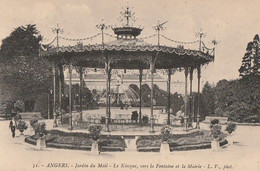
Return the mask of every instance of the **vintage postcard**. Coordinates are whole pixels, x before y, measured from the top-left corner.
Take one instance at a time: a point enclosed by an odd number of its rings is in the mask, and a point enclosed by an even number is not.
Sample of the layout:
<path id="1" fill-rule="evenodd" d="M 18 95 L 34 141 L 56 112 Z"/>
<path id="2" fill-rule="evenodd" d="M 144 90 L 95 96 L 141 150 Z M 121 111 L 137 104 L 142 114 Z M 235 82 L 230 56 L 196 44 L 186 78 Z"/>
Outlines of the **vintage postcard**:
<path id="1" fill-rule="evenodd" d="M 225 1 L 211 0 L 163 0 L 94 0 L 37 0 L 0 0 L 0 140 L 0 171 L 103 170 L 124 171 L 139 170 L 222 171 L 260 171 L 260 42 L 260 3 L 256 0 L 229 0 Z"/>

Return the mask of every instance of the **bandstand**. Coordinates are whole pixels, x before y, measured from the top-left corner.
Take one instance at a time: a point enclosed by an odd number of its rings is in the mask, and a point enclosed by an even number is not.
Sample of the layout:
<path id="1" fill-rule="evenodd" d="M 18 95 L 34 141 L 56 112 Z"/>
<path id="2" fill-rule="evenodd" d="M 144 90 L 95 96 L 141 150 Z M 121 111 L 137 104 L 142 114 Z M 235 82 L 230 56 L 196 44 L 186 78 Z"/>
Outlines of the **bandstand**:
<path id="1" fill-rule="evenodd" d="M 109 42 L 105 42 L 104 38 L 106 26 L 103 22 L 99 27 L 103 33 L 97 35 L 102 36 L 102 44 L 84 45 L 80 44 L 73 46 L 63 46 L 59 47 L 59 34 L 60 30 L 59 28 L 55 29 L 57 36 L 56 38 L 57 42 L 57 47 L 49 47 L 46 49 L 41 49 L 40 55 L 52 62 L 53 70 L 53 82 L 54 102 L 58 99 L 58 105 L 60 108 L 62 102 L 61 97 L 62 93 L 63 67 L 68 67 L 70 80 L 69 83 L 69 115 L 70 113 L 69 129 L 73 130 L 72 115 L 72 96 L 71 92 L 72 86 L 72 70 L 75 66 L 80 74 L 80 91 L 82 93 L 83 77 L 83 70 L 87 68 L 100 68 L 105 69 L 106 77 L 106 108 L 105 131 L 109 132 L 111 115 L 110 108 L 110 98 L 109 100 L 110 91 L 111 71 L 116 69 L 133 70 L 139 70 L 139 76 L 140 86 L 142 83 L 143 70 L 149 69 L 151 76 L 151 80 L 150 84 L 151 92 L 150 96 L 151 102 L 150 109 L 150 120 L 149 124 L 150 128 L 149 132 L 154 132 L 153 89 L 153 74 L 158 70 L 166 70 L 168 75 L 168 119 L 167 123 L 170 124 L 170 91 L 171 75 L 174 69 L 179 68 L 183 69 L 185 74 L 185 87 L 184 104 L 185 108 L 184 117 L 184 129 L 188 129 L 188 123 L 191 117 L 191 111 L 188 111 L 188 76 L 190 73 L 190 93 L 192 93 L 193 70 L 197 70 L 198 86 L 198 93 L 200 93 L 201 66 L 213 61 L 214 59 L 215 48 L 206 51 L 202 50 L 203 43 L 201 40 L 202 34 L 199 35 L 200 40 L 196 41 L 199 43 L 199 50 L 194 50 L 177 47 L 163 46 L 160 45 L 160 30 L 163 26 L 159 23 L 155 28 L 158 34 L 158 44 L 155 45 L 147 43 L 142 39 L 138 38 L 143 30 L 142 28 L 132 27 L 129 23 L 132 14 L 127 7 L 124 13 L 124 16 L 126 20 L 122 27 L 118 27 L 112 28 L 115 34 L 116 40 Z M 57 117 L 56 110 L 54 110 L 54 127 L 57 127 Z M 199 129 L 199 122 L 200 116 L 198 107 L 196 127 Z M 138 120 L 140 123 L 142 122 L 141 115 L 142 117 L 141 104 L 140 105 Z M 82 122 L 82 106 L 80 106 L 80 119 Z M 59 85 L 56 87 L 56 79 L 59 78 Z M 82 103 L 82 96 L 80 92 L 80 104 Z M 58 92 L 58 98 L 56 97 L 57 87 L 59 87 Z M 53 109 L 57 108 L 56 103 L 54 103 Z M 57 72 L 60 77 L 56 77 Z M 139 93 L 141 98 L 141 88 Z"/>

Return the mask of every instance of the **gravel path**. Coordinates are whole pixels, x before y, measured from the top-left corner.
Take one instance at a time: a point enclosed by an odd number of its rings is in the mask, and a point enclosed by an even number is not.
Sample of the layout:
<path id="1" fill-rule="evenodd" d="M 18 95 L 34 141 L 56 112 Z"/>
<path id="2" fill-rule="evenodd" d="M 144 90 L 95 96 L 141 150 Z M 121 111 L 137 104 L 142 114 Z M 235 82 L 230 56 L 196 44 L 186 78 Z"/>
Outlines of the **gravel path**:
<path id="1" fill-rule="evenodd" d="M 174 170 L 198 170 L 208 171 L 221 170 L 229 170 L 240 171 L 241 170 L 260 171 L 260 127 L 244 126 L 238 126 L 235 137 L 239 143 L 233 146 L 229 145 L 226 146 L 220 150 L 215 152 L 209 149 L 192 151 L 178 152 L 174 152 L 169 155 L 163 155 L 159 153 L 121 152 L 105 152 L 98 155 L 89 153 L 91 152 L 70 150 L 54 149 L 48 148 L 44 150 L 36 150 L 34 146 L 24 143 L 22 138 L 17 131 L 17 136 L 14 138 L 11 137 L 11 133 L 8 127 L 9 121 L 0 121 L 0 130 L 1 134 L 0 143 L 0 171 L 10 171 L 15 170 L 19 171 L 42 170 L 105 170 L 116 170 L 120 171 L 135 170 Z M 30 128 L 25 131 L 25 136 L 32 134 L 32 130 Z M 207 128 L 207 126 L 202 124 L 201 128 Z M 96 167 L 90 167 L 92 163 Z M 63 165 L 57 163 L 65 163 Z M 146 169 L 147 165 L 149 169 Z"/>

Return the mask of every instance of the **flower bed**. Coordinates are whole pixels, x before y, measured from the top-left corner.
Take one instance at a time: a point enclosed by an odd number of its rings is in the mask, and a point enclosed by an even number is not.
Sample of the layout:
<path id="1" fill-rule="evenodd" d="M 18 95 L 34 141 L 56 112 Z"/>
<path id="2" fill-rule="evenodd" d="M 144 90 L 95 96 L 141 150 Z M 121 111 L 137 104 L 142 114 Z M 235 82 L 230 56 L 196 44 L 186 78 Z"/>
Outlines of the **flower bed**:
<path id="1" fill-rule="evenodd" d="M 85 150 L 89 151 L 91 148 L 91 146 L 94 141 L 91 137 L 90 134 L 84 133 L 70 133 L 64 132 L 57 130 L 50 130 L 52 131 L 47 131 L 46 139 L 46 143 L 47 147 L 57 148 L 66 149 Z M 124 151 L 126 147 L 126 145 L 124 139 L 120 136 L 101 135 L 99 141 L 100 146 L 101 144 L 101 151 Z M 39 137 L 40 136 L 34 135 L 29 137 L 25 138 L 25 142 L 35 145 L 36 145 L 36 142 Z"/>
<path id="2" fill-rule="evenodd" d="M 169 137 L 169 141 L 170 151 L 183 151 L 190 150 L 203 149 L 210 148 L 211 146 L 211 142 L 212 138 L 209 131 L 203 131 L 199 132 L 195 132 L 190 134 L 178 135 L 172 135 Z M 137 150 L 141 152 L 159 152 L 160 150 L 160 146 L 162 137 L 159 135 L 155 135 L 157 136 L 142 136 L 138 138 L 136 143 L 137 145 Z M 226 135 L 222 133 L 221 135 L 221 139 L 220 144 L 222 146 L 228 143 L 227 140 L 224 139 Z"/>

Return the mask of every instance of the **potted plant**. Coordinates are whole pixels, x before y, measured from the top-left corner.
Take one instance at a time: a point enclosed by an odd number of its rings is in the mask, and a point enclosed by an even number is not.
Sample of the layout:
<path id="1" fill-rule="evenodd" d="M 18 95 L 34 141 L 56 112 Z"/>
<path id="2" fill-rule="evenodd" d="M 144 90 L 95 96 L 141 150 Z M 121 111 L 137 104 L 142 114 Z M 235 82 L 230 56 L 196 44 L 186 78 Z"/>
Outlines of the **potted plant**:
<path id="1" fill-rule="evenodd" d="M 162 140 L 160 149 L 160 153 L 164 153 L 162 154 L 168 153 L 170 152 L 169 143 L 168 143 L 170 136 L 171 131 L 171 127 L 168 125 L 164 125 L 161 129 L 161 134 Z"/>
<path id="2" fill-rule="evenodd" d="M 228 123 L 228 124 L 225 130 L 226 131 L 227 131 L 230 136 L 229 135 L 229 140 L 230 144 L 232 144 L 233 146 L 234 142 L 234 138 L 233 140 L 235 129 L 236 131 L 236 124 L 232 122 Z"/>
<path id="3" fill-rule="evenodd" d="M 92 144 L 91 152 L 95 154 L 99 154 L 100 153 L 100 149 L 97 147 L 99 147 L 98 142 L 98 138 L 99 140 L 102 128 L 102 125 L 95 124 L 91 124 L 90 126 L 89 124 L 88 130 L 91 137 L 93 138 L 94 142 Z"/>
<path id="4" fill-rule="evenodd" d="M 46 140 L 45 136 L 47 132 L 46 130 L 46 126 L 45 122 L 37 122 L 36 125 L 36 131 L 38 135 L 39 138 L 37 140 L 37 148 L 39 149 L 46 148 Z"/>
<path id="5" fill-rule="evenodd" d="M 220 122 L 216 122 L 218 123 L 215 123 L 210 126 L 211 128 L 211 134 L 213 138 L 211 142 L 211 147 L 213 151 L 214 149 L 214 151 L 219 149 L 220 147 L 220 140 L 221 130 L 221 126 L 217 124 Z"/>
<path id="6" fill-rule="evenodd" d="M 20 132 L 22 136 L 25 129 L 26 130 L 28 127 L 25 121 L 21 120 L 19 120 L 17 126 L 17 128 Z"/>
<path id="7" fill-rule="evenodd" d="M 47 148 L 46 147 L 46 141 L 45 136 L 47 132 L 46 130 L 46 126 L 45 122 L 38 122 L 38 120 L 35 116 L 34 118 L 30 120 L 30 124 L 34 130 L 35 136 L 37 139 L 37 145 L 36 143 L 37 149 Z"/>
<path id="8" fill-rule="evenodd" d="M 214 125 L 218 125 L 219 123 L 219 119 L 212 119 L 210 123 L 210 126 L 211 130 Z"/>
<path id="9" fill-rule="evenodd" d="M 30 120 L 30 126 L 33 128 L 35 135 L 37 134 L 36 123 L 38 123 L 38 118 L 34 117 Z"/>

